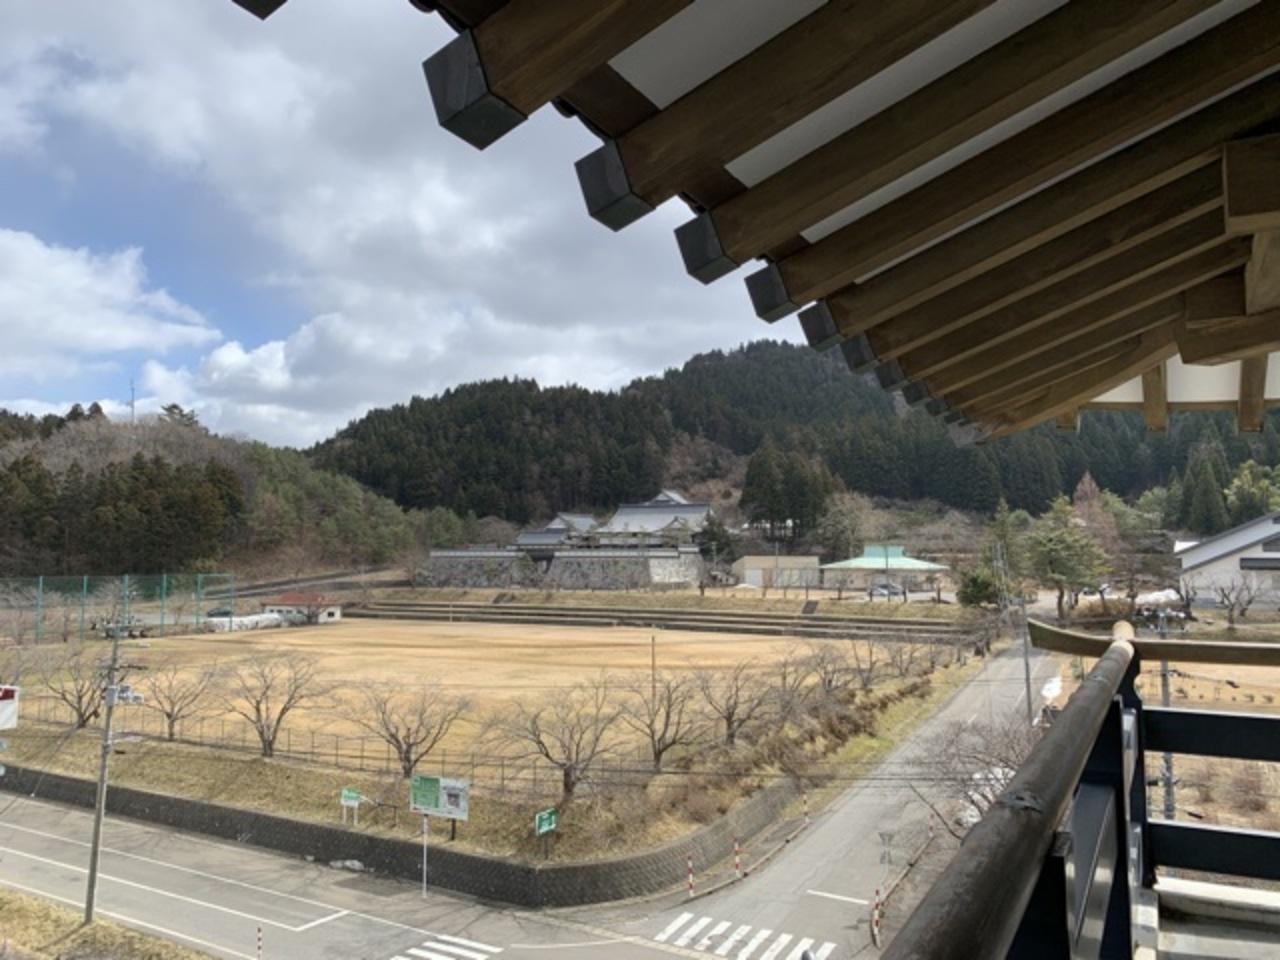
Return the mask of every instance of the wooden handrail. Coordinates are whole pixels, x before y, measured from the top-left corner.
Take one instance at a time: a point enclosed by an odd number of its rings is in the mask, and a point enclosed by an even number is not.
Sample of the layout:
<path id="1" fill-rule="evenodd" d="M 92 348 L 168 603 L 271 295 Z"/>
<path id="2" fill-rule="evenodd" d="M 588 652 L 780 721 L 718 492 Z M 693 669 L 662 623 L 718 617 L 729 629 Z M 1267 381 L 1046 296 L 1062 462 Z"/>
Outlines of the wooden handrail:
<path id="1" fill-rule="evenodd" d="M 1172 639 L 1144 638 L 1131 640 L 1141 661 L 1167 660 L 1177 662 L 1233 664 L 1280 667 L 1280 643 L 1224 642 Z M 1057 627 L 1031 619 L 1028 623 L 1032 645 L 1040 649 L 1072 655 L 1094 658 L 1101 657 L 1111 645 L 1112 638 Z"/>

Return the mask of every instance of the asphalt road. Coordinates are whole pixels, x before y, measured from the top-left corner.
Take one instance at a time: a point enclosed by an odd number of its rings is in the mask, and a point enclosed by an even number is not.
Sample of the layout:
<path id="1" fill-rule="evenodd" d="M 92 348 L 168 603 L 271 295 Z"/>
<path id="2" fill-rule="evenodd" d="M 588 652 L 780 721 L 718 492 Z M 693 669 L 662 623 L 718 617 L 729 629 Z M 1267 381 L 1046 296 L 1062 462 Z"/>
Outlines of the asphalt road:
<path id="1" fill-rule="evenodd" d="M 258 850 L 116 819 L 107 820 L 99 896 L 100 915 L 236 960 L 256 960 L 259 930 L 265 958 L 309 960 L 488 960 L 492 957 L 647 960 L 665 955 L 727 957 L 739 960 L 797 960 L 807 948 L 820 960 L 840 960 L 869 953 L 868 906 L 877 888 L 923 835 L 929 814 L 904 781 L 918 769 L 918 744 L 952 721 L 973 722 L 1024 708 L 1021 657 L 1008 654 L 994 659 L 907 743 L 893 752 L 818 817 L 778 858 L 740 883 L 690 903 L 680 895 L 618 905 L 534 913 L 488 905 L 431 889 L 425 897 L 414 884 L 351 873 Z M 86 878 L 90 816 L 86 811 L 0 794 L 0 884 L 81 908 Z M 1036 658 L 1035 692 L 1052 672 L 1046 658 Z"/>

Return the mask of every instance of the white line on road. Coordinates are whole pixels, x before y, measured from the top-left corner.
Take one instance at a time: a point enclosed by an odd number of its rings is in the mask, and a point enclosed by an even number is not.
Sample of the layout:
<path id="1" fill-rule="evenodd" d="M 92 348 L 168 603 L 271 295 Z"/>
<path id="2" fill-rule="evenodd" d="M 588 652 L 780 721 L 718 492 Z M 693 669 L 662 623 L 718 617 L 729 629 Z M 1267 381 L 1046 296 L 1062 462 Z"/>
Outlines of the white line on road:
<path id="1" fill-rule="evenodd" d="M 770 935 L 772 931 L 768 929 L 760 929 L 755 935 L 737 955 L 737 960 L 748 960 L 758 946 Z"/>
<path id="2" fill-rule="evenodd" d="M 170 938 L 184 941 L 234 957 L 238 960 L 256 960 L 252 956 L 238 952 L 229 948 L 157 926 L 121 913 L 100 909 L 96 912 L 101 915 L 128 925 L 150 930 Z M 82 902 L 57 895 L 5 879 L 0 878 L 0 884 L 15 889 L 46 899 L 65 904 L 78 909 L 84 907 Z"/>
<path id="3" fill-rule="evenodd" d="M 827 959 L 835 949 L 836 945 L 834 942 L 827 942 L 814 954 L 815 960 L 827 960 Z"/>
<path id="4" fill-rule="evenodd" d="M 482 951 L 486 951 L 490 953 L 496 953 L 501 952 L 502 948 L 497 946 L 487 944 L 453 935 L 441 934 L 436 934 L 436 939 Z"/>
<path id="5" fill-rule="evenodd" d="M 435 950 L 440 950 L 452 956 L 462 957 L 466 960 L 488 960 L 490 954 L 443 942 L 438 939 L 422 944 Z"/>
<path id="6" fill-rule="evenodd" d="M 695 945 L 695 949 L 701 951 L 706 951 L 709 947 L 712 941 L 731 925 L 729 921 L 721 921 Z"/>
<path id="7" fill-rule="evenodd" d="M 670 923 L 664 930 L 653 938 L 659 942 L 664 942 L 689 920 L 693 918 L 693 913 L 683 913 Z"/>
<path id="8" fill-rule="evenodd" d="M 350 914 L 349 910 L 340 910 L 328 916 L 322 917 L 305 924 L 292 928 L 294 932 L 304 932 L 324 924 L 341 918 Z"/>
<path id="9" fill-rule="evenodd" d="M 415 947 L 413 948 L 408 948 L 405 952 L 423 960 L 455 960 L 443 954 Z"/>
<path id="10" fill-rule="evenodd" d="M 749 932 L 751 928 L 749 925 L 740 925 L 733 933 L 714 953 L 718 956 L 727 956 L 734 944 Z"/>
<path id="11" fill-rule="evenodd" d="M 782 952 L 792 939 L 792 934 L 781 933 L 778 937 L 765 953 L 761 956 L 760 960 L 775 960 Z"/>
<path id="12" fill-rule="evenodd" d="M 802 954 L 812 946 L 814 942 L 813 938 L 804 938 L 796 944 L 796 945 L 788 955 L 787 960 L 802 960 Z"/>
<path id="13" fill-rule="evenodd" d="M 839 901 L 862 905 L 868 905 L 869 901 L 862 899 L 811 889 L 806 891 L 807 894 Z"/>
<path id="14" fill-rule="evenodd" d="M 689 926 L 674 942 L 676 946 L 684 946 L 688 945 L 693 937 L 706 926 L 712 922 L 712 918 L 708 916 L 704 916 Z"/>

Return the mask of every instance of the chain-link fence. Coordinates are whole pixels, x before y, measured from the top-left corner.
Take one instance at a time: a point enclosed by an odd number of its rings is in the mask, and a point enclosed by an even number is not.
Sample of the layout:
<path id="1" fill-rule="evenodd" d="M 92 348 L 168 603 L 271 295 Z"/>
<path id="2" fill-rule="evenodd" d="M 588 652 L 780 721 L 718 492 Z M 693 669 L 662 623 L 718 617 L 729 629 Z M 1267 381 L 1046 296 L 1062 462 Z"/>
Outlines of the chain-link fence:
<path id="1" fill-rule="evenodd" d="M 110 636 L 118 630 L 122 636 L 150 637 L 202 628 L 210 619 L 231 618 L 238 613 L 235 575 L 220 573 L 103 576 L 46 576 L 0 579 L 0 641 L 20 644 L 83 641 L 87 638 Z"/>

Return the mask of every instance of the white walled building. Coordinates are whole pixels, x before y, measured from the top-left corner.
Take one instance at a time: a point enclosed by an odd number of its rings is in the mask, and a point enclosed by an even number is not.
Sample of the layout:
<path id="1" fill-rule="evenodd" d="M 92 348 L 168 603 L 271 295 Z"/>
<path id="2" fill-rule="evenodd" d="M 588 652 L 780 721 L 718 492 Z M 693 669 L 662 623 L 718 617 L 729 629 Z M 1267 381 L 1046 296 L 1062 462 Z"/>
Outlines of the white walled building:
<path id="1" fill-rule="evenodd" d="M 818 587 L 821 581 L 820 558 L 816 556 L 759 555 L 742 557 L 731 564 L 731 571 L 740 583 L 758 587 Z"/>
<path id="2" fill-rule="evenodd" d="M 280 615 L 287 621 L 298 621 L 310 623 L 331 623 L 340 621 L 342 617 L 342 609 L 341 604 L 322 595 L 301 593 L 286 593 L 274 599 L 263 602 L 263 613 Z"/>
<path id="3" fill-rule="evenodd" d="M 1201 600 L 1216 599 L 1216 588 L 1244 582 L 1252 583 L 1257 589 L 1256 605 L 1274 605 L 1280 603 L 1280 512 L 1275 512 L 1246 523 L 1213 537 L 1194 543 L 1180 543 L 1174 551 L 1181 563 L 1181 576 L 1184 583 L 1191 586 Z"/>

